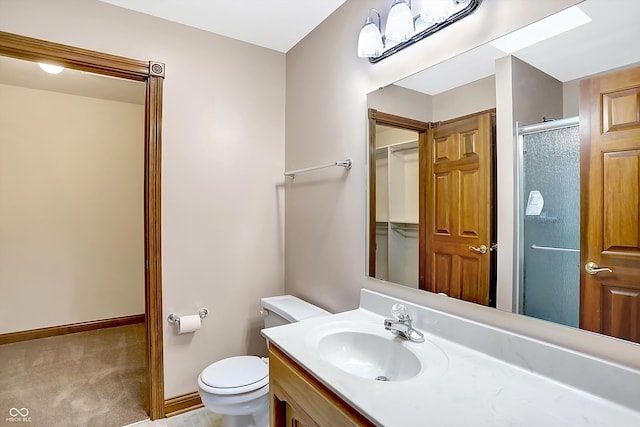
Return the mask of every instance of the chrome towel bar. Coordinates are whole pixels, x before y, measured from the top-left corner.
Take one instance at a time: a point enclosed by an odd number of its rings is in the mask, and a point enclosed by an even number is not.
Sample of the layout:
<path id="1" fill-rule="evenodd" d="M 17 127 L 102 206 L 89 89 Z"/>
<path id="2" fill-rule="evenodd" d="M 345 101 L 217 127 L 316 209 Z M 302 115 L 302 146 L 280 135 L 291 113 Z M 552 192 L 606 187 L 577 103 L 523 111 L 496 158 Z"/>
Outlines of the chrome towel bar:
<path id="1" fill-rule="evenodd" d="M 580 250 L 579 249 L 561 248 L 555 247 L 539 246 L 534 244 L 530 246 L 533 249 L 544 250 L 551 251 L 572 252 L 580 252 Z"/>

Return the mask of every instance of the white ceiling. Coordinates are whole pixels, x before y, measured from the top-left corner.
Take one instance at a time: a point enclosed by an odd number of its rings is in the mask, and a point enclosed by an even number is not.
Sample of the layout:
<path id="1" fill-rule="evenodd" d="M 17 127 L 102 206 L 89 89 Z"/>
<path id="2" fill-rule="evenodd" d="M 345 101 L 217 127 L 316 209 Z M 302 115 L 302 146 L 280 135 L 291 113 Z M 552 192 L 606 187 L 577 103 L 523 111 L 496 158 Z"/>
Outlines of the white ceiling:
<path id="1" fill-rule="evenodd" d="M 560 81 L 565 82 L 640 62 L 640 49 L 636 45 L 640 37 L 640 0 L 586 0 L 577 6 L 591 18 L 591 22 L 513 53 L 517 57 Z M 424 93 L 434 95 L 495 74 L 495 60 L 507 55 L 490 44 L 486 44 L 396 82 L 397 85 Z"/>
<path id="2" fill-rule="evenodd" d="M 205 0 L 100 0 L 104 2 L 218 34 L 285 53 L 296 44 L 346 1 L 346 0 Z M 57 75 L 50 75 L 43 72 L 36 63 L 0 56 L 0 84 L 6 84 L 83 96 L 140 104 L 144 103 L 144 84 L 68 69 Z"/>
<path id="3" fill-rule="evenodd" d="M 294 45 L 346 0 L 246 0 L 242 2 L 213 0 L 100 0 L 151 13 L 188 24 L 201 19 L 204 29 L 270 48 L 285 52 Z M 640 49 L 634 47 L 640 37 L 640 0 L 586 0 L 578 5 L 594 21 L 514 53 L 519 58 L 563 82 L 631 64 L 640 63 Z M 68 70 L 56 76 L 46 75 L 34 63 L 0 57 L 0 83 L 10 84 L 128 102 L 143 103 L 144 86 L 136 83 Z M 486 44 L 397 82 L 397 85 L 432 95 L 493 75 L 495 71 L 495 60 L 506 54 L 490 44 Z M 274 11 L 284 10 L 289 7 L 294 9 L 275 17 Z M 288 24 L 287 18 L 298 15 L 304 17 Z M 228 25 L 237 22 L 254 23 L 249 25 Z"/>
<path id="4" fill-rule="evenodd" d="M 111 4 L 193 27 L 285 53 L 294 46 L 347 0 L 165 0 L 100 0 Z"/>

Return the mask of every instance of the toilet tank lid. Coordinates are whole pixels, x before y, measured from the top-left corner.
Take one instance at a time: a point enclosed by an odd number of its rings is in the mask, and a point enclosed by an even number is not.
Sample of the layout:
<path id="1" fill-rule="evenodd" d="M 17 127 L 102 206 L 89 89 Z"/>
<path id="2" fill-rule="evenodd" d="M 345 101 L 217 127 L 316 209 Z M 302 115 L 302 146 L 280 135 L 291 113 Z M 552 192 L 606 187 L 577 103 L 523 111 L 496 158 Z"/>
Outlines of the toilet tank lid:
<path id="1" fill-rule="evenodd" d="M 332 314 L 325 310 L 291 295 L 284 295 L 282 296 L 266 297 L 261 299 L 261 303 L 262 307 L 279 315 L 290 322 L 297 322 L 308 318 Z"/>

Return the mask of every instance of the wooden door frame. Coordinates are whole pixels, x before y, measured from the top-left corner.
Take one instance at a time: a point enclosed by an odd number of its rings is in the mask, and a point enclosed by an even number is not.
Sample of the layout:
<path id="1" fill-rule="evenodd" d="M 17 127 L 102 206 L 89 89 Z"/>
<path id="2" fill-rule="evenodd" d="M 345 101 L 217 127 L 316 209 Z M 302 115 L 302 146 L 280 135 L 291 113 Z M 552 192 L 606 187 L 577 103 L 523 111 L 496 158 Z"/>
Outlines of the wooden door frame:
<path id="1" fill-rule="evenodd" d="M 164 64 L 151 61 L 146 62 L 22 36 L 0 31 L 0 55 L 31 61 L 48 61 L 68 68 L 143 82 L 146 84 L 144 145 L 145 144 L 144 201 L 145 255 L 146 264 L 145 275 L 145 303 L 148 369 L 148 394 L 149 414 L 152 421 L 164 417 L 164 388 L 161 268 L 161 141 Z"/>

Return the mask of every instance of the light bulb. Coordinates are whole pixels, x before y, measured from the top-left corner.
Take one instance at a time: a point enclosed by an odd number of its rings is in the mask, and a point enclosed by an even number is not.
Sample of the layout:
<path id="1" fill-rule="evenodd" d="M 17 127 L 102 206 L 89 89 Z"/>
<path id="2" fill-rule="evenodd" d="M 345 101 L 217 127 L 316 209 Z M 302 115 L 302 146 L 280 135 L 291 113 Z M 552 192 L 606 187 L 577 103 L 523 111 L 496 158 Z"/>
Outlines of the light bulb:
<path id="1" fill-rule="evenodd" d="M 384 47 L 382 40 L 382 36 L 378 27 L 369 17 L 361 29 L 358 41 L 358 57 L 376 57 L 381 55 Z"/>
<path id="2" fill-rule="evenodd" d="M 39 67 L 44 71 L 50 74 L 58 74 L 64 70 L 64 67 L 60 66 L 52 65 L 50 64 L 38 63 Z"/>
<path id="3" fill-rule="evenodd" d="M 423 0 L 421 8 L 420 19 L 428 25 L 434 25 L 442 22 L 452 15 L 454 4 L 452 0 Z"/>
<path id="4" fill-rule="evenodd" d="M 408 40 L 414 34 L 414 26 L 412 13 L 406 1 L 402 0 L 395 0 L 388 15 L 387 20 L 385 34 L 386 38 L 398 42 L 402 42 Z"/>

